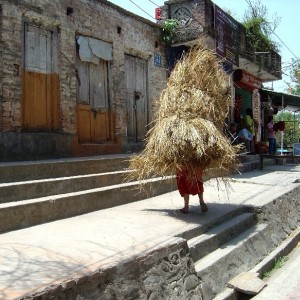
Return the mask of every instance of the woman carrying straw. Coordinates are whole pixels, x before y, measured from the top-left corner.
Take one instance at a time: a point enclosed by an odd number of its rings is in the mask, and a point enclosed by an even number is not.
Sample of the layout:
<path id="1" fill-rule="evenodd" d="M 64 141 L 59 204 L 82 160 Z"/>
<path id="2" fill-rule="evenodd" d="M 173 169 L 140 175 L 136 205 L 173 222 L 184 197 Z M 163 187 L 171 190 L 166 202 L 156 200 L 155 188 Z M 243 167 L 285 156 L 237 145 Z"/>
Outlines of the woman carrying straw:
<path id="1" fill-rule="evenodd" d="M 188 170 L 182 170 L 177 172 L 176 177 L 178 189 L 180 194 L 184 199 L 184 206 L 180 211 L 186 215 L 189 211 L 189 195 L 194 195 L 198 194 L 200 206 L 201 210 L 203 213 L 208 211 L 208 208 L 204 201 L 203 196 L 203 191 L 204 193 L 202 174 L 203 176 L 203 171 L 200 169 L 196 170 L 192 170 L 191 174 L 190 172 L 189 174 Z"/>

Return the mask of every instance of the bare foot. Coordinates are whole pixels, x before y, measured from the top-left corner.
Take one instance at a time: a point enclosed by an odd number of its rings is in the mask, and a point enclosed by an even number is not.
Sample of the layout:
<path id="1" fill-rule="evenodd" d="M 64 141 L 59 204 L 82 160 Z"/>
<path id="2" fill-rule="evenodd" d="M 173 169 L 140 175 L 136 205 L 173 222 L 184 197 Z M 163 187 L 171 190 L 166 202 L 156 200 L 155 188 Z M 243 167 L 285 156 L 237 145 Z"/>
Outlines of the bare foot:
<path id="1" fill-rule="evenodd" d="M 200 202 L 201 211 L 204 213 L 208 211 L 208 209 L 207 205 L 203 202 L 201 204 Z"/>
<path id="2" fill-rule="evenodd" d="M 189 212 L 188 208 L 184 208 L 180 209 L 181 214 L 182 213 L 185 214 L 189 213 Z"/>

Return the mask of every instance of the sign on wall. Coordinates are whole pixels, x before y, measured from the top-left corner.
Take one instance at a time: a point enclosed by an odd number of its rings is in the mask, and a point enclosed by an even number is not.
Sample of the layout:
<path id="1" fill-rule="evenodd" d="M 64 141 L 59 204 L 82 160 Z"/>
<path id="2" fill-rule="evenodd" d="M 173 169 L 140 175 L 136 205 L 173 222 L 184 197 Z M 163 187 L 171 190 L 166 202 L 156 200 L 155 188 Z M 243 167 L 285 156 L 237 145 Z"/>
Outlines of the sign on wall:
<path id="1" fill-rule="evenodd" d="M 157 54 L 154 54 L 154 65 L 158 67 L 161 67 L 162 65 L 162 60 L 161 55 Z"/>
<path id="2" fill-rule="evenodd" d="M 225 58 L 236 66 L 239 66 L 239 45 L 240 47 L 239 38 L 239 23 L 226 13 L 220 8 L 216 5 L 214 5 L 215 20 L 216 42 L 216 53 Z"/>

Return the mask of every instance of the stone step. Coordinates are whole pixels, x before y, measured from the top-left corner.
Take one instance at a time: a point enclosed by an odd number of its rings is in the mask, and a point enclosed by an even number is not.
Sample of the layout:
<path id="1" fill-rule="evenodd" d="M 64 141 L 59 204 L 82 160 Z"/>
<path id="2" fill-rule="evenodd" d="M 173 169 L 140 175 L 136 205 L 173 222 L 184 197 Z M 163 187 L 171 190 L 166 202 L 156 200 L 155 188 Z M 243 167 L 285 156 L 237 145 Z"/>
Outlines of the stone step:
<path id="1" fill-rule="evenodd" d="M 238 156 L 237 154 L 237 159 L 238 159 L 240 163 L 251 162 L 258 162 L 259 160 L 259 155 L 257 154 L 254 155 L 250 154 L 239 154 Z"/>
<path id="2" fill-rule="evenodd" d="M 195 268 L 199 277 L 201 278 L 202 282 L 203 299 L 205 300 L 212 299 L 220 292 L 224 289 L 228 281 L 243 271 L 247 271 L 252 268 L 267 255 L 269 250 L 264 242 L 267 232 L 268 225 L 263 223 L 254 226 L 223 245 L 219 248 L 201 259 L 195 262 Z"/>
<path id="3" fill-rule="evenodd" d="M 248 161 L 250 162 L 245 162 L 241 164 L 239 168 L 239 172 L 243 173 L 252 171 L 256 169 L 258 169 L 259 165 L 259 161 Z"/>
<path id="4" fill-rule="evenodd" d="M 236 205 L 233 207 L 231 207 L 219 209 L 217 205 L 209 208 L 209 217 L 206 221 L 196 225 L 193 227 L 188 229 L 184 228 L 183 231 L 175 235 L 176 237 L 180 237 L 188 241 L 199 238 L 200 236 L 205 234 L 214 228 L 217 227 L 225 222 L 234 218 L 239 215 L 249 212 L 250 208 L 246 206 L 240 205 Z"/>
<path id="5" fill-rule="evenodd" d="M 294 249 L 296 249 L 300 241 L 300 228 L 298 227 L 279 245 L 262 260 L 253 268 L 248 272 L 257 273 L 259 278 L 262 278 L 264 273 L 270 271 L 274 266 L 274 262 L 279 258 L 284 256 L 288 256 Z M 215 300 L 237 300 L 242 294 L 231 287 L 227 287 L 213 299 Z M 252 296 L 247 295 L 250 297 Z"/>
<path id="6" fill-rule="evenodd" d="M 87 190 L 106 186 L 119 184 L 125 181 L 126 177 L 129 173 L 129 171 L 118 171 L 114 172 L 110 172 L 97 174 L 79 175 L 80 176 L 63 177 L 35 180 L 6 183 L 0 183 L 0 203 L 4 203 L 16 201 L 43 197 Z"/>
<path id="7" fill-rule="evenodd" d="M 66 177 L 82 175 L 93 174 L 108 172 L 119 171 L 128 167 L 128 162 L 130 158 L 130 155 L 124 154 L 118 155 L 109 155 L 93 157 L 70 158 L 47 160 L 14 162 L 0 163 L 0 182 L 4 183 L 31 180 L 51 178 Z"/>
<path id="8" fill-rule="evenodd" d="M 206 255 L 214 251 L 222 245 L 227 242 L 234 237 L 238 235 L 244 231 L 255 225 L 255 214 L 251 213 L 245 213 L 236 216 L 216 226 L 209 230 L 205 233 L 201 235 L 188 240 L 188 245 L 190 250 L 191 256 L 194 261 L 198 261 Z"/>
<path id="9" fill-rule="evenodd" d="M 142 185 L 138 182 L 133 182 L 114 185 L 82 191 L 32 199 L 23 200 L 5 203 L 0 204 L 0 232 L 6 232 L 40 224 L 52 221 L 71 217 L 99 210 L 137 201 L 169 192 L 176 188 L 174 177 L 166 177 L 162 178 L 156 178 L 144 181 Z"/>
<path id="10" fill-rule="evenodd" d="M 12 182 L 34 180 L 50 178 L 65 177 L 100 173 L 118 171 L 128 168 L 130 158 L 132 154 L 117 154 L 115 155 L 107 155 L 91 157 L 70 158 L 46 160 L 32 161 L 6 162 L 0 162 L 0 183 L 7 183 Z M 255 164 L 259 161 L 254 158 L 257 156 L 250 156 L 249 160 L 246 155 L 244 159 L 240 158 L 242 165 Z"/>

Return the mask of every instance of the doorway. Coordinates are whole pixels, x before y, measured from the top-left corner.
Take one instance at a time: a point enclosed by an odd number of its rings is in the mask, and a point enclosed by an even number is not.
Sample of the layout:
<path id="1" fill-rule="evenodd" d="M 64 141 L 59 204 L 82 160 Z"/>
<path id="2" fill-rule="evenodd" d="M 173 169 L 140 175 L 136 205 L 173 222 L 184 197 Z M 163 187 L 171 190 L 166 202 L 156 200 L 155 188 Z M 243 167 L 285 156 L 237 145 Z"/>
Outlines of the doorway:
<path id="1" fill-rule="evenodd" d="M 33 25 L 25 24 L 24 47 L 23 93 L 22 114 L 23 112 L 22 125 L 22 129 L 29 131 L 52 131 L 59 128 L 59 76 L 55 73 L 57 61 L 57 47 L 55 46 L 57 42 L 57 33 Z"/>
<path id="2" fill-rule="evenodd" d="M 109 107 L 109 61 L 111 58 L 111 45 L 105 42 L 88 37 L 83 37 L 81 36 L 77 38 L 78 47 L 77 66 L 77 79 L 78 83 L 77 88 L 77 121 L 78 143 L 102 143 L 112 140 Z"/>
<path id="3" fill-rule="evenodd" d="M 128 142 L 140 142 L 144 140 L 147 131 L 146 127 L 148 123 L 148 112 L 147 108 L 148 104 L 148 80 L 147 61 L 143 59 L 133 56 L 129 55 L 125 55 L 125 65 L 126 87 L 127 109 L 127 132 Z"/>

